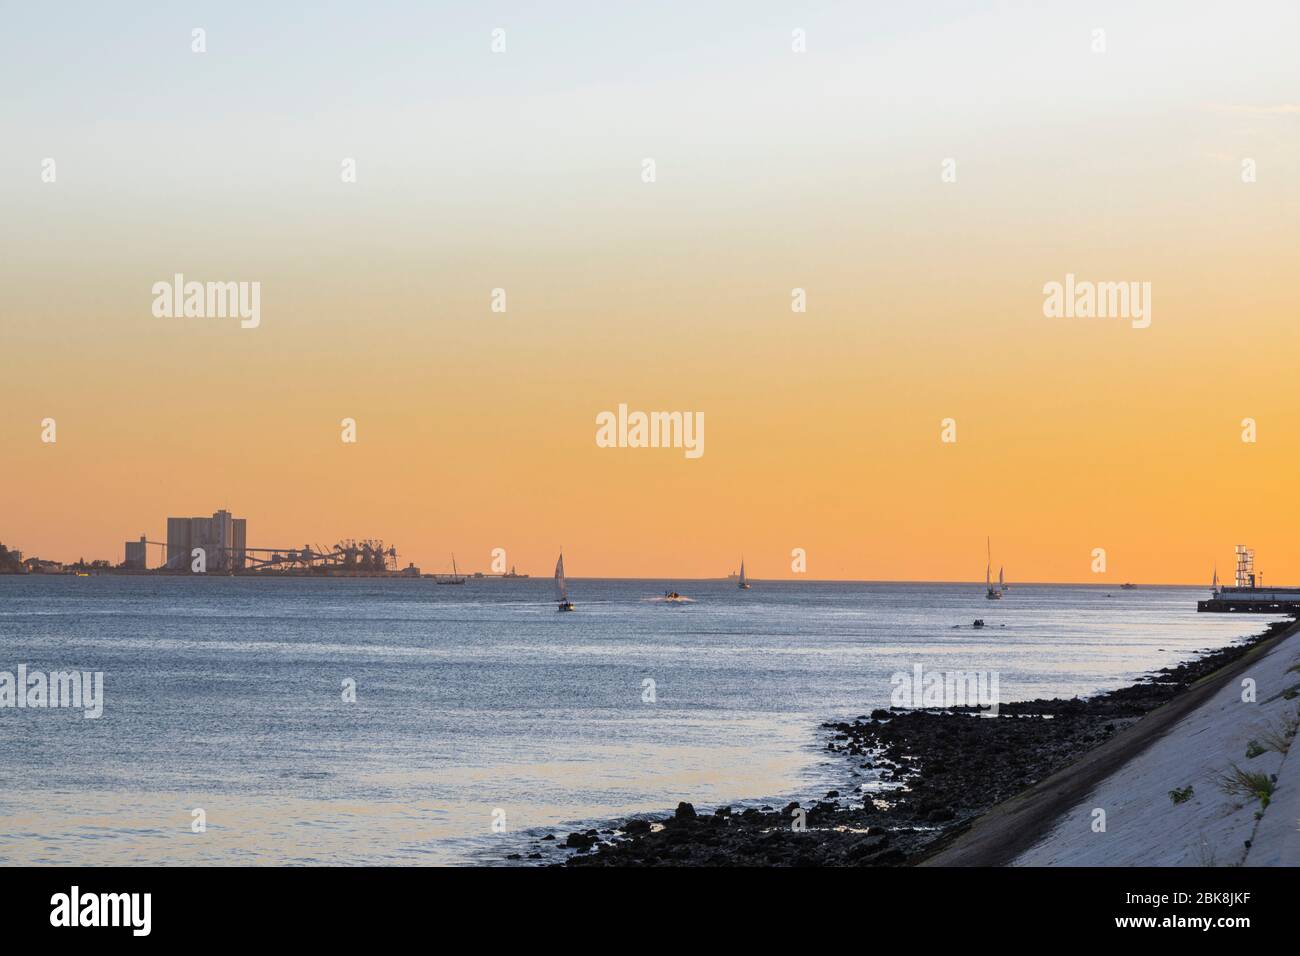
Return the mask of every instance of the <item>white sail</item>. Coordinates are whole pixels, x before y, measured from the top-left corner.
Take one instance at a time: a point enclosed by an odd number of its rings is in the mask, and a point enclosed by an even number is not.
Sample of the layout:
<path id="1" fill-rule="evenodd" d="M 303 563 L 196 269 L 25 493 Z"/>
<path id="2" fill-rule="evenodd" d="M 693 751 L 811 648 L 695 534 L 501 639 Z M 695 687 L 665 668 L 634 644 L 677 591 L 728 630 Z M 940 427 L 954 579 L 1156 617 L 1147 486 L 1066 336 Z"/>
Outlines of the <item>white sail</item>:
<path id="1" fill-rule="evenodd" d="M 1219 588 L 1219 583 L 1217 577 L 1217 564 L 1214 568 L 1212 580 L 1212 590 L 1217 592 Z"/>
<path id="2" fill-rule="evenodd" d="M 555 572 L 555 583 L 557 600 L 563 602 L 568 600 L 562 552 L 557 561 Z"/>
<path id="3" fill-rule="evenodd" d="M 744 562 L 743 557 L 740 565 L 739 578 L 739 584 L 743 586 L 746 582 Z"/>

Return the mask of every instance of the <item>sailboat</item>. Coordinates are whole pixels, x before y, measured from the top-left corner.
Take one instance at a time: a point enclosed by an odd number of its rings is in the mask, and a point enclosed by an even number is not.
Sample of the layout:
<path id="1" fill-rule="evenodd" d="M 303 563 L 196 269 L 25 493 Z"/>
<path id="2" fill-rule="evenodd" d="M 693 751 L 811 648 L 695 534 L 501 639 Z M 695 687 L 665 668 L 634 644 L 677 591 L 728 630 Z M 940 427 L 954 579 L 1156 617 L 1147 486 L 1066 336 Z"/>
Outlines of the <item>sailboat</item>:
<path id="1" fill-rule="evenodd" d="M 738 589 L 750 589 L 751 585 L 747 582 L 744 565 L 744 560 L 742 556 L 739 573 L 738 584 Z"/>
<path id="2" fill-rule="evenodd" d="M 557 561 L 554 578 L 555 582 L 557 602 L 557 612 L 570 612 L 575 610 L 575 605 L 569 600 L 567 590 L 562 551 Z"/>
<path id="3" fill-rule="evenodd" d="M 452 557 L 453 573 L 450 575 L 435 575 L 435 583 L 445 585 L 463 585 L 466 581 L 466 577 L 458 575 L 458 571 L 453 552 Z"/>
<path id="4" fill-rule="evenodd" d="M 1220 587 L 1217 576 L 1217 563 L 1214 567 L 1212 582 L 1212 595 L 1217 597 L 1220 591 Z"/>
<path id="5" fill-rule="evenodd" d="M 993 600 L 1001 599 L 1002 595 L 1001 591 L 993 587 L 991 580 L 991 539 L 986 539 L 986 546 L 988 554 L 988 561 L 986 565 L 986 599 Z"/>
<path id="6" fill-rule="evenodd" d="M 1005 592 L 1009 589 L 1005 582 L 1004 571 L 1004 567 L 1000 566 L 998 582 L 998 587 L 1001 592 Z"/>

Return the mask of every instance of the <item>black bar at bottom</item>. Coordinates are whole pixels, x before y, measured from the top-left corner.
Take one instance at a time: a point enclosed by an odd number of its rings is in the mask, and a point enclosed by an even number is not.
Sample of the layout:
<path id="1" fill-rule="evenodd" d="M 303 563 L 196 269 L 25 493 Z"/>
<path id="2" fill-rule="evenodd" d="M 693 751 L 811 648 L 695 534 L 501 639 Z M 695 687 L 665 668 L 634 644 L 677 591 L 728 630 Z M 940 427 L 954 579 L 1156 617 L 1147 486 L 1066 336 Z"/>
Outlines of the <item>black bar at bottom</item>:
<path id="1" fill-rule="evenodd" d="M 1290 869 L 729 869 L 553 869 L 199 868 L 0 869 L 0 916 L 7 940 L 144 943 L 290 942 L 294 944 L 394 941 L 438 927 L 438 936 L 450 945 L 450 930 L 496 945 L 515 934 L 532 945 L 561 942 L 567 934 L 665 932 L 670 920 L 677 939 L 687 916 L 726 926 L 731 938 L 764 937 L 779 922 L 814 939 L 870 931 L 873 942 L 896 932 L 927 942 L 1005 945 L 1019 932 L 1031 939 L 1183 938 L 1192 933 L 1228 943 L 1254 931 L 1285 933 L 1294 929 L 1295 871 Z M 68 926 L 74 886 L 80 910 L 77 921 L 119 922 L 120 926 Z M 148 935 L 144 935 L 144 896 L 148 894 Z"/>

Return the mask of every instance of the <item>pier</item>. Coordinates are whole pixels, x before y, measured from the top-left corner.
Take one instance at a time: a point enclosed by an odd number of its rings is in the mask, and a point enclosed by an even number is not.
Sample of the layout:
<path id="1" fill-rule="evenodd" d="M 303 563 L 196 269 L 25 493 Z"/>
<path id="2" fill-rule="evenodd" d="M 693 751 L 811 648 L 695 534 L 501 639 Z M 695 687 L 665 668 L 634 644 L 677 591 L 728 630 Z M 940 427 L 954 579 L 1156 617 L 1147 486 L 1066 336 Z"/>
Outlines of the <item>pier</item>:
<path id="1" fill-rule="evenodd" d="M 1239 544 L 1235 549 L 1236 566 L 1234 586 L 1221 586 L 1218 581 L 1217 569 L 1214 575 L 1211 598 L 1197 602 L 1197 612 L 1287 614 L 1300 615 L 1300 587 L 1263 587 L 1262 577 L 1255 569 L 1255 550 Z"/>
<path id="2" fill-rule="evenodd" d="M 1197 612 L 1212 612 L 1225 613 L 1232 612 L 1278 614 L 1300 614 L 1300 587 L 1271 588 L 1267 587 L 1222 587 L 1215 591 L 1212 597 L 1197 602 Z"/>

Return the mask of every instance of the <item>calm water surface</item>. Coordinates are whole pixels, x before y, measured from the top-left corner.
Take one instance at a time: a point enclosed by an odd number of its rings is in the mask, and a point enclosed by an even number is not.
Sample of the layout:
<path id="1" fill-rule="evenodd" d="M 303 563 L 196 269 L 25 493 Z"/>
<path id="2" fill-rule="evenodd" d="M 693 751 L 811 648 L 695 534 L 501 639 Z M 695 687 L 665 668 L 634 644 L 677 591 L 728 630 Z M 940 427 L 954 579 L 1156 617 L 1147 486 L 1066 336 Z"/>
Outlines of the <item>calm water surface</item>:
<path id="1" fill-rule="evenodd" d="M 999 603 L 984 601 L 982 585 L 763 583 L 743 593 L 730 582 L 571 581 L 577 614 L 556 614 L 547 579 L 473 581 L 459 588 L 426 581 L 92 578 L 0 576 L 0 669 L 104 671 L 105 715 L 86 721 L 80 711 L 0 709 L 0 861 L 12 863 L 438 864 L 498 861 L 541 831 L 693 802 L 704 805 L 801 799 L 843 782 L 844 764 L 822 752 L 821 721 L 889 705 L 892 673 L 925 668 L 998 671 L 1002 699 L 1095 693 L 1263 629 L 1266 618 L 1195 614 L 1200 589 L 1020 586 Z M 696 602 L 669 606 L 653 599 L 673 586 Z M 195 807 L 206 811 L 207 832 L 190 831 Z M 356 681 L 356 703 L 344 703 L 341 688 L 347 677 Z M 643 702 L 645 680 L 654 680 L 655 703 Z M 981 632 L 965 627 L 977 616 L 991 625 Z M 493 831 L 494 810 L 503 811 L 505 830 Z"/>

